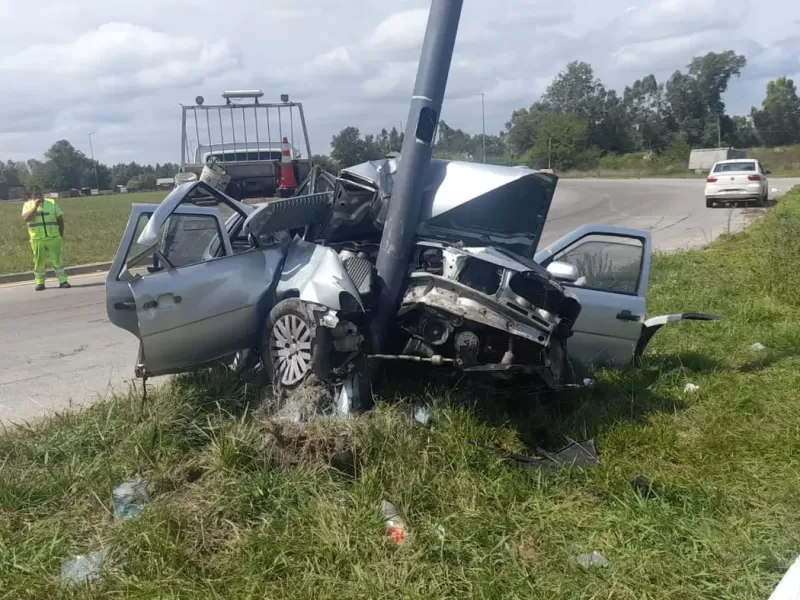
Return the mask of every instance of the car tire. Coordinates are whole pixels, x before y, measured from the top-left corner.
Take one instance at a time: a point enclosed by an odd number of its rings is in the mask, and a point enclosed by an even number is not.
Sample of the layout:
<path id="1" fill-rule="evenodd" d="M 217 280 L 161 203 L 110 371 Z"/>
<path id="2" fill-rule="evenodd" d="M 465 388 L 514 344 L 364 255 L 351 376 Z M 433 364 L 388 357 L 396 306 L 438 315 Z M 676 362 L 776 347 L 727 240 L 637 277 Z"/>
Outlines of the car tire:
<path id="1" fill-rule="evenodd" d="M 709 208 L 714 208 L 715 206 L 715 202 L 711 199 L 706 198 L 706 207 Z"/>
<path id="2" fill-rule="evenodd" d="M 330 357 L 333 349 L 330 331 L 326 327 L 318 326 L 306 303 L 296 298 L 290 298 L 277 303 L 271 311 L 263 332 L 261 352 L 263 364 L 270 382 L 274 387 L 284 390 L 294 390 L 306 383 L 325 382 L 330 374 Z"/>

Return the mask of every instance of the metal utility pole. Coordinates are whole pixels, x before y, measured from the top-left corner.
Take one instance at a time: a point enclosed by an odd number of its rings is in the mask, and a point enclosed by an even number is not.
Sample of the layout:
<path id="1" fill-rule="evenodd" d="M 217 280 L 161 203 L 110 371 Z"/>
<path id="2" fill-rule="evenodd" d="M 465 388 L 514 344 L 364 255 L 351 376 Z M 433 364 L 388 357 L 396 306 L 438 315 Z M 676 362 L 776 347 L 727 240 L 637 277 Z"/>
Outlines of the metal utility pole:
<path id="1" fill-rule="evenodd" d="M 482 123 L 482 147 L 483 163 L 486 163 L 486 141 L 485 118 L 485 113 L 484 94 L 485 93 L 481 92 L 481 101 Z"/>
<path id="2" fill-rule="evenodd" d="M 408 267 L 421 211 L 423 194 L 432 155 L 433 143 L 440 115 L 462 8 L 464 0 L 431 0 L 431 6 L 406 126 L 400 161 L 394 179 L 393 191 L 386 219 L 376 264 L 381 289 L 379 307 L 372 324 L 371 336 L 374 352 L 380 352 L 390 324 L 396 315 L 408 273 Z"/>
<path id="3" fill-rule="evenodd" d="M 94 158 L 92 140 L 92 135 L 97 132 L 93 132 L 89 134 L 89 138 L 91 158 L 93 163 L 93 167 L 95 178 L 96 188 L 99 193 L 99 181 L 97 168 L 97 164 Z"/>
<path id="4" fill-rule="evenodd" d="M 548 169 L 552 169 L 551 168 L 552 144 L 552 137 L 551 135 L 548 139 Z"/>
<path id="5" fill-rule="evenodd" d="M 718 148 L 721 148 L 721 118 L 719 115 L 717 120 L 718 130 Z"/>

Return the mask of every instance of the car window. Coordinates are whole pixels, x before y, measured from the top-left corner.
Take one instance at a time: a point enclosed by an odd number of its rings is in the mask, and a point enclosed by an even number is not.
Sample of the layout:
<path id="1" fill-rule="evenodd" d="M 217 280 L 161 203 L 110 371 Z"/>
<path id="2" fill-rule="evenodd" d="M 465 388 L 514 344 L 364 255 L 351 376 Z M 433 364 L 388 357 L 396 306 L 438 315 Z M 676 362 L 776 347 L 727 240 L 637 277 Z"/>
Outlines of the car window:
<path id="1" fill-rule="evenodd" d="M 173 213 L 162 226 L 156 242 L 148 246 L 141 245 L 134 241 L 131 245 L 125 259 L 125 265 L 118 277 L 119 280 L 130 280 L 137 275 L 146 276 L 169 267 L 179 268 L 192 265 L 225 255 L 224 246 L 214 253 L 210 252 L 212 245 L 218 247 L 221 234 L 216 217 L 211 215 L 183 214 Z M 150 218 L 150 214 L 142 214 L 139 218 L 133 240 L 137 240 Z M 169 264 L 162 264 L 157 251 L 167 260 Z"/>
<path id="2" fill-rule="evenodd" d="M 609 292 L 635 295 L 638 290 L 644 256 L 644 246 L 642 240 L 636 238 L 616 236 L 606 236 L 593 234 L 584 237 L 554 256 L 552 260 L 570 264 L 578 268 L 579 278 L 575 285 L 585 288 Z"/>
<path id="3" fill-rule="evenodd" d="M 741 171 L 756 171 L 756 163 L 752 161 L 742 161 L 744 162 L 722 163 L 715 165 L 714 170 L 715 173 Z"/>

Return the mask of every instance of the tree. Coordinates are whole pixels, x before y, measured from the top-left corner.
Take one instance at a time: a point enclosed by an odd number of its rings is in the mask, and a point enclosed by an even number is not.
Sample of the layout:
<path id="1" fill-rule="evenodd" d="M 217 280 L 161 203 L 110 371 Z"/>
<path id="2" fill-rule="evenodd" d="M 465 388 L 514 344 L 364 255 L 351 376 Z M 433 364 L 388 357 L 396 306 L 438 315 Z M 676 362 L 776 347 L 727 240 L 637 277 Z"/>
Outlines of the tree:
<path id="1" fill-rule="evenodd" d="M 4 182 L 10 187 L 16 187 L 24 185 L 25 179 L 30 175 L 27 164 L 23 162 L 17 162 L 10 160 L 4 164 L 2 160 L 0 160 L 0 181 Z"/>
<path id="2" fill-rule="evenodd" d="M 574 61 L 569 63 L 565 69 L 557 74 L 554 80 L 546 90 L 541 100 L 545 108 L 554 112 L 576 115 L 582 118 L 588 123 L 593 123 L 601 119 L 603 115 L 606 90 L 601 81 L 595 77 L 591 65 L 584 62 Z"/>
<path id="3" fill-rule="evenodd" d="M 695 57 L 690 63 L 686 74 L 676 71 L 667 83 L 666 94 L 670 110 L 678 126 L 679 130 L 686 134 L 687 141 L 692 145 L 716 146 L 720 138 L 729 138 L 732 134 L 732 123 L 725 120 L 725 106 L 721 99 L 722 94 L 726 91 L 731 77 L 738 76 L 746 64 L 746 58 L 729 50 L 721 53 L 710 52 L 703 56 Z"/>
<path id="4" fill-rule="evenodd" d="M 374 160 L 385 157 L 392 151 L 399 152 L 402 147 L 403 134 L 397 132 L 394 127 L 391 132 L 383 129 L 379 135 L 368 134 L 362 138 L 359 129 L 355 127 L 346 127 L 333 137 L 331 144 L 332 149 L 331 158 L 341 167 L 349 167 L 370 160 Z"/>
<path id="5" fill-rule="evenodd" d="M 588 125 L 587 121 L 576 115 L 570 114 L 547 113 L 541 119 L 536 140 L 533 146 L 523 157 L 523 162 L 534 168 L 544 168 L 551 167 L 557 169 L 588 168 L 595 166 L 600 154 L 599 149 L 588 146 L 586 140 Z"/>
<path id="6" fill-rule="evenodd" d="M 633 129 L 632 135 L 635 147 L 642 150 L 660 152 L 667 146 L 670 134 L 675 128 L 667 108 L 664 85 L 657 82 L 655 76 L 651 74 L 640 80 L 635 81 L 633 85 L 625 88 L 623 95 L 623 101 L 626 115 Z"/>
<path id="7" fill-rule="evenodd" d="M 312 162 L 315 166 L 319 166 L 323 170 L 333 174 L 335 174 L 340 170 L 338 165 L 336 163 L 331 157 L 324 155 L 312 155 Z"/>
<path id="8" fill-rule="evenodd" d="M 42 173 L 41 185 L 56 190 L 63 190 L 81 187 L 83 174 L 88 160 L 84 154 L 76 149 L 66 140 L 59 140 L 45 154 L 46 161 Z"/>
<path id="9" fill-rule="evenodd" d="M 764 144 L 771 146 L 785 145 L 800 142 L 800 103 L 794 81 L 785 77 L 781 77 L 768 83 L 761 111 L 753 107 L 751 114 L 757 132 Z"/>

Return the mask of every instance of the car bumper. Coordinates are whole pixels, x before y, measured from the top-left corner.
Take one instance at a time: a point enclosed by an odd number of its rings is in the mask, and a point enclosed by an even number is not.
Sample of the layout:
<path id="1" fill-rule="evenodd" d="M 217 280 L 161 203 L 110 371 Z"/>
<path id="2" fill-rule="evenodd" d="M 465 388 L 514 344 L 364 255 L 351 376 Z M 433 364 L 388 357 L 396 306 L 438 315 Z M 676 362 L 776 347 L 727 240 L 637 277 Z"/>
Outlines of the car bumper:
<path id="1" fill-rule="evenodd" d="M 761 191 L 752 191 L 746 190 L 742 192 L 730 193 L 706 194 L 705 199 L 721 202 L 729 202 L 761 199 Z"/>

